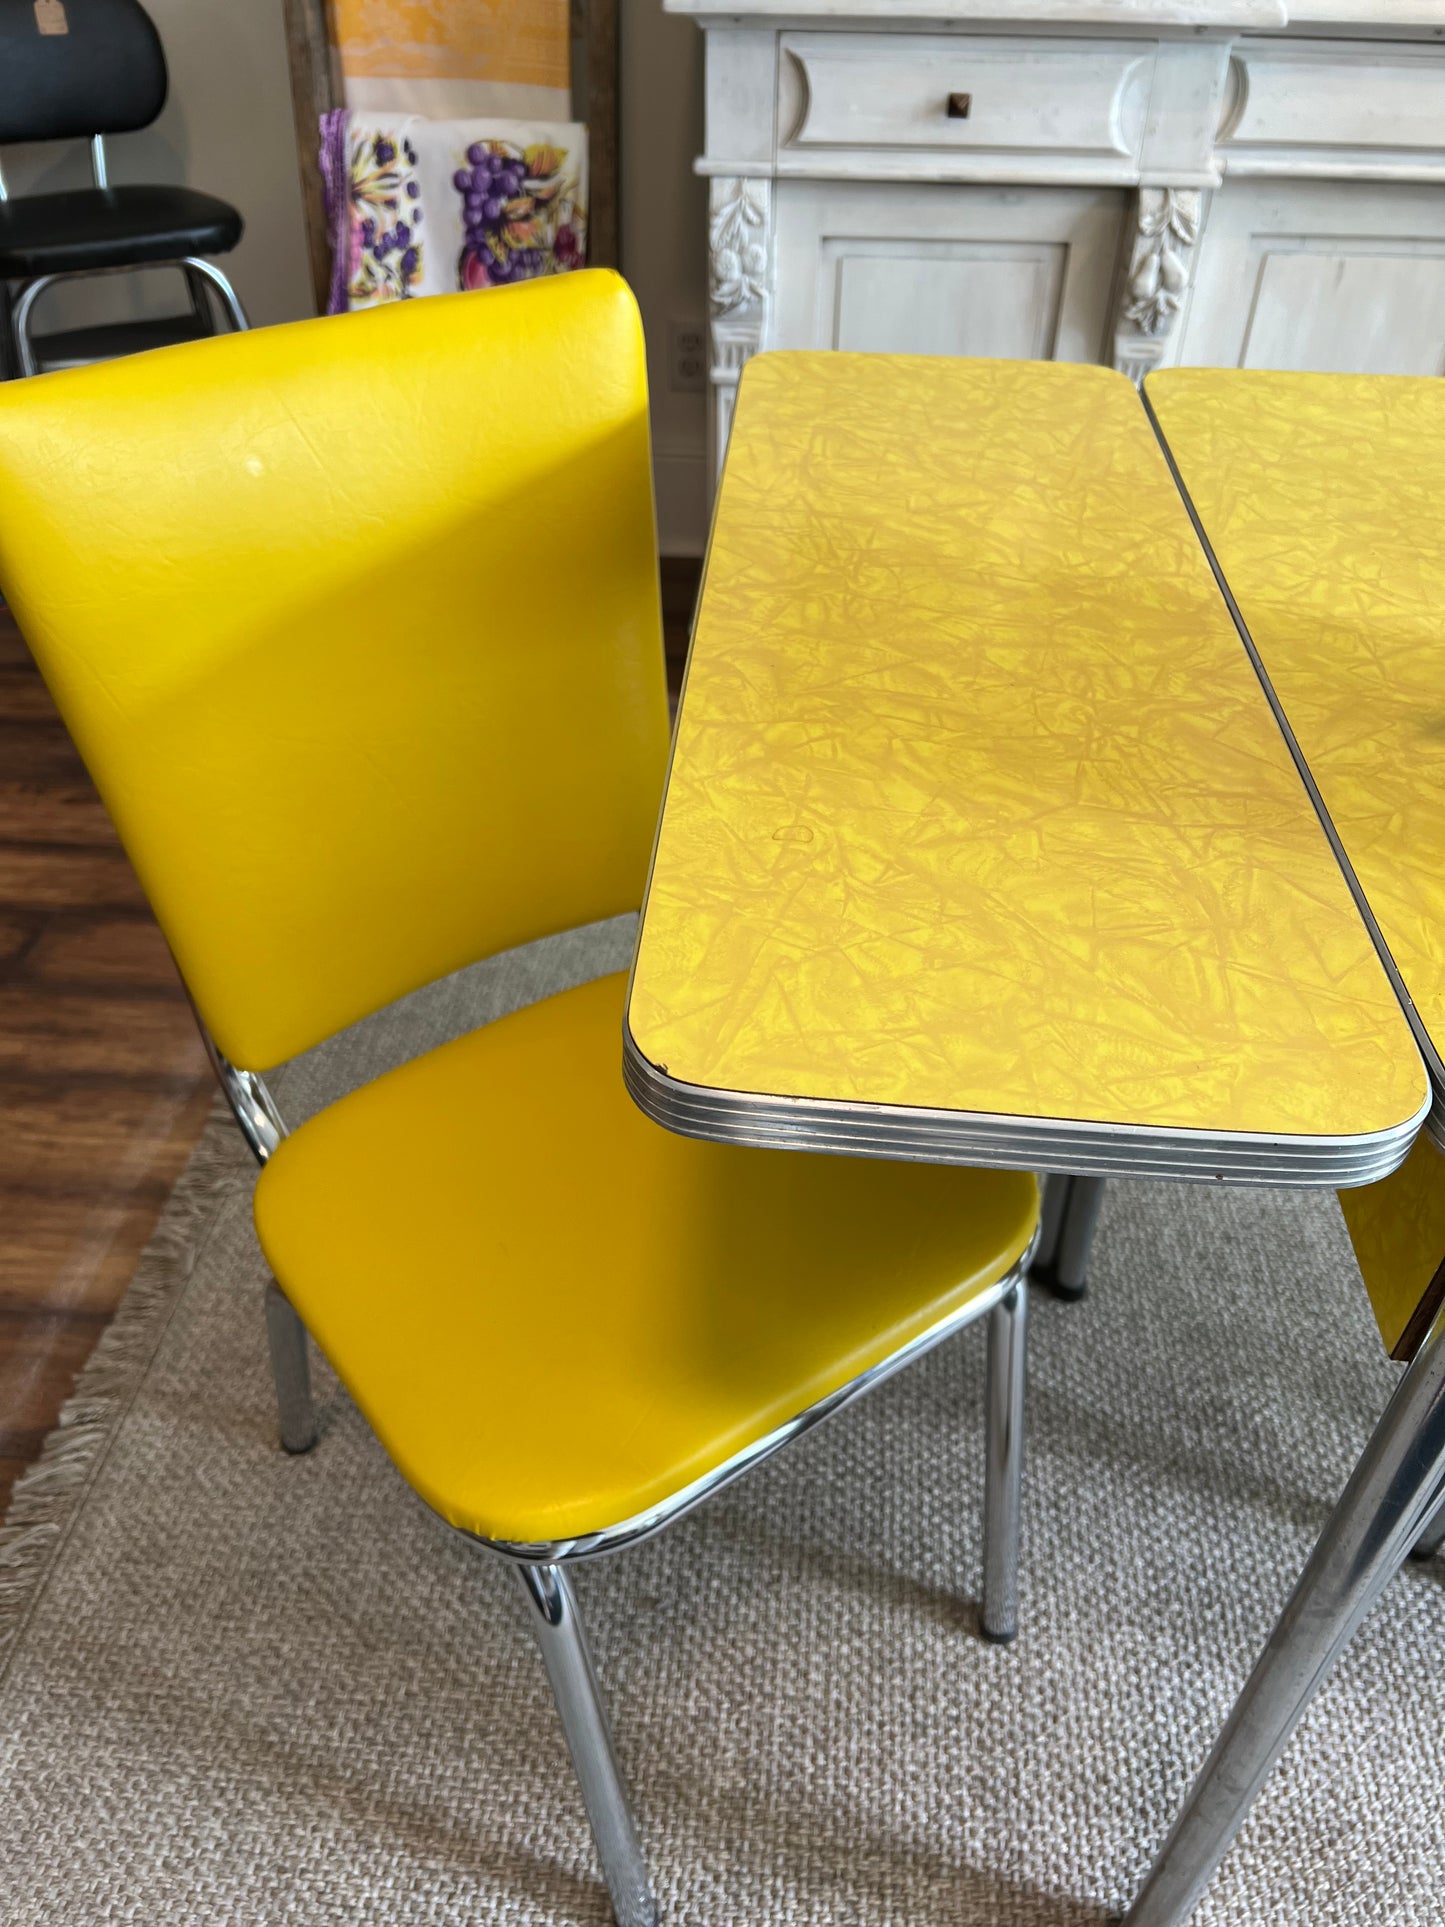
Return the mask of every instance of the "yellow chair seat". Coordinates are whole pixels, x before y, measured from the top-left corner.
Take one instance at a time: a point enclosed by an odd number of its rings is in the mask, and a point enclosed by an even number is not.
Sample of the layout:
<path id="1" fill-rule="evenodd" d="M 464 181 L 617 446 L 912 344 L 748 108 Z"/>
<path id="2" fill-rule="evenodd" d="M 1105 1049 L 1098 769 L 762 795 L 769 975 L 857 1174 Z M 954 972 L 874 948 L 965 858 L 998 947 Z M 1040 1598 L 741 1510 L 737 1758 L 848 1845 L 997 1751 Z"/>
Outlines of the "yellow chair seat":
<path id="1" fill-rule="evenodd" d="M 646 1512 L 893 1352 L 1000 1279 L 1024 1253 L 1037 1221 L 1037 1187 L 1032 1175 L 762 1151 L 688 1140 L 653 1125 L 630 1103 L 619 1072 L 625 978 L 615 975 L 541 1002 L 415 1060 L 342 1100 L 295 1131 L 265 1165 L 254 1200 L 259 1239 L 278 1280 L 406 1478 L 450 1524 L 492 1539 L 532 1542 L 578 1538 Z"/>

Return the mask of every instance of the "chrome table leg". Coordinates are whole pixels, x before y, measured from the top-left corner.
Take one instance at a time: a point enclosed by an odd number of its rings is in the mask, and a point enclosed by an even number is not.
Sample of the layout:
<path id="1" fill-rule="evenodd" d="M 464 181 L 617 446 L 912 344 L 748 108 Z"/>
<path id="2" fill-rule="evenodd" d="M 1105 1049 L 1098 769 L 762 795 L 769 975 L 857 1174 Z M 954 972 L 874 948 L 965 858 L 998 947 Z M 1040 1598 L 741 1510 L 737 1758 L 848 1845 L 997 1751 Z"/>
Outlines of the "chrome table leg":
<path id="1" fill-rule="evenodd" d="M 265 1309 L 268 1341 L 277 1401 L 280 1439 L 284 1449 L 292 1455 L 307 1452 L 316 1444 L 317 1432 L 311 1391 L 308 1340 L 303 1322 L 273 1279 L 266 1286 Z"/>
<path id="2" fill-rule="evenodd" d="M 1016 1636 L 1018 1621 L 1018 1576 L 1024 1430 L 1028 1287 L 1022 1279 L 988 1313 L 986 1415 L 985 1564 L 981 1629 L 987 1638 L 1002 1643 Z"/>
<path id="3" fill-rule="evenodd" d="M 1086 1290 L 1090 1257 L 1106 1183 L 1105 1178 L 1075 1176 L 1071 1182 L 1051 1283 L 1056 1295 L 1071 1299 L 1081 1297 Z"/>
<path id="4" fill-rule="evenodd" d="M 1046 1181 L 1040 1240 L 1030 1272 L 1034 1280 L 1058 1296 L 1069 1300 L 1081 1298 L 1086 1290 L 1090 1255 L 1106 1183 L 1105 1178 L 1054 1175 Z"/>
<path id="5" fill-rule="evenodd" d="M 561 1565 L 517 1564 L 516 1571 L 531 1608 L 530 1619 L 537 1638 L 587 1812 L 618 1927 L 655 1927 L 659 1919 L 638 1835 L 571 1584 Z"/>
<path id="6" fill-rule="evenodd" d="M 1442 1312 L 1398 1385 L 1345 1488 L 1273 1632 L 1126 1918 L 1125 1927 L 1177 1927 L 1187 1919 L 1310 1700 L 1387 1582 L 1395 1574 L 1439 1498 L 1445 1471 L 1445 1316 Z"/>
<path id="7" fill-rule="evenodd" d="M 1074 1180 L 1068 1174 L 1052 1173 L 1040 1180 L 1042 1195 L 1039 1234 L 1030 1267 L 1031 1276 L 1042 1278 L 1050 1277 L 1056 1259 L 1060 1234 L 1066 1211 L 1069 1192 Z"/>

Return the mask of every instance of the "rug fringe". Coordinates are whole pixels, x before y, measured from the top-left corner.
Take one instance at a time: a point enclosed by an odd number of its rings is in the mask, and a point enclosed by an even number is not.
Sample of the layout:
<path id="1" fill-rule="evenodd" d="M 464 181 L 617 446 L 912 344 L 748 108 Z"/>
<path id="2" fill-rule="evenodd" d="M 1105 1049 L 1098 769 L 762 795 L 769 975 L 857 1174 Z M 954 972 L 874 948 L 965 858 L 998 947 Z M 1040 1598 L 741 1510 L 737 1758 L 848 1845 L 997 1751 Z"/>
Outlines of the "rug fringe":
<path id="1" fill-rule="evenodd" d="M 34 1602 L 38 1600 L 80 1501 L 99 1468 L 117 1424 L 138 1391 L 204 1247 L 203 1229 L 227 1189 L 247 1172 L 230 1117 L 218 1098 L 216 1108 L 172 1193 L 117 1312 L 98 1341 L 38 1458 L 17 1480 L 0 1534 L 0 1680 Z"/>

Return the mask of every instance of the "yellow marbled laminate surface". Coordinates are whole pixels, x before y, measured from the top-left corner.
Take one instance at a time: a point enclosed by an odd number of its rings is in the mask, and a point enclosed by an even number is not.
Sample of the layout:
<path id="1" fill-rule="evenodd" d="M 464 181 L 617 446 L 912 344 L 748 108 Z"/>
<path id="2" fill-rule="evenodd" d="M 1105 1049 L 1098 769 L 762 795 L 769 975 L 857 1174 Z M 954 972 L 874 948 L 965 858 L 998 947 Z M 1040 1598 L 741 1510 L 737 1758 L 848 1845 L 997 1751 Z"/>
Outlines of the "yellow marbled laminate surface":
<path id="1" fill-rule="evenodd" d="M 1147 391 L 1196 510 L 1378 924 L 1437 1059 L 1445 1044 L 1445 384 L 1438 380 L 1187 369 L 1150 376 Z"/>
<path id="2" fill-rule="evenodd" d="M 680 1082 L 716 1090 L 1214 1133 L 1294 1134 L 1326 1140 L 1396 1128 L 1420 1112 L 1427 1090 L 1417 1051 L 1221 598 L 1139 401 L 1123 377 L 1092 366 L 804 353 L 763 355 L 746 369 L 720 498 L 630 998 L 629 1027 L 642 1056 Z"/>
<path id="3" fill-rule="evenodd" d="M 1147 391 L 1196 511 L 1400 975 L 1439 1085 L 1445 1030 L 1445 407 L 1445 386 L 1439 380 L 1206 370 L 1170 370 L 1148 378 Z M 1423 1142 L 1395 1175 L 1367 1189 L 1341 1195 L 1348 1227 L 1386 1346 L 1397 1356 L 1412 1356 L 1438 1303 L 1445 1252 L 1445 1162 Z"/>

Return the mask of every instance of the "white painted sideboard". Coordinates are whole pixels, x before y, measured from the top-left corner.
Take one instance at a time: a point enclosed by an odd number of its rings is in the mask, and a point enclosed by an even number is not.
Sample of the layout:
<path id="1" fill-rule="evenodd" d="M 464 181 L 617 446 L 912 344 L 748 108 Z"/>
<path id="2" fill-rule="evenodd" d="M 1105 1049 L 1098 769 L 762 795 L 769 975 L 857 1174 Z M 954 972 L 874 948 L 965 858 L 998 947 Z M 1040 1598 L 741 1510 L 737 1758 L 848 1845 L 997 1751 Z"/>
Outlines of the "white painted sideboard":
<path id="1" fill-rule="evenodd" d="M 901 0 L 728 0 L 664 0 L 670 11 L 695 15 L 706 36 L 706 139 L 699 168 L 710 180 L 712 442 L 723 448 L 740 368 L 759 348 L 806 347 L 1110 361 L 1136 379 L 1163 362 L 1435 374 L 1445 373 L 1445 0 L 1308 0 L 1308 13 L 1273 0 Z"/>

